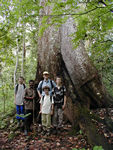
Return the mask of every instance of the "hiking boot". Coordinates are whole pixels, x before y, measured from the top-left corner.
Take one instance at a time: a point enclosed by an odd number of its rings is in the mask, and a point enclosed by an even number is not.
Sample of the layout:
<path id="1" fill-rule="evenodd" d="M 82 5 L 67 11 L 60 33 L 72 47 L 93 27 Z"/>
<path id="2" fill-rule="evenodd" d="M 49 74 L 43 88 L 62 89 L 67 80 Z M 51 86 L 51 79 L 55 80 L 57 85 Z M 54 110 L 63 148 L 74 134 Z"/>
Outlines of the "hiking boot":
<path id="1" fill-rule="evenodd" d="M 59 127 L 57 130 L 57 134 L 60 134 L 61 133 L 61 129 Z"/>
<path id="2" fill-rule="evenodd" d="M 53 130 L 52 134 L 53 132 L 53 135 L 57 135 L 57 130 Z"/>
<path id="3" fill-rule="evenodd" d="M 58 128 L 54 127 L 52 133 L 54 134 L 52 135 L 57 135 L 57 129 Z"/>
<path id="4" fill-rule="evenodd" d="M 42 131 L 42 126 L 39 126 L 38 129 L 38 133 L 41 133 Z"/>
<path id="5" fill-rule="evenodd" d="M 61 132 L 59 129 L 57 132 L 58 136 Z"/>
<path id="6" fill-rule="evenodd" d="M 24 133 L 25 136 L 29 135 L 28 134 L 27 130 L 25 130 Z"/>
<path id="7" fill-rule="evenodd" d="M 50 136 L 51 135 L 49 131 L 45 134 L 48 136 Z"/>
<path id="8" fill-rule="evenodd" d="M 41 135 L 45 136 L 43 135 L 46 135 L 46 131 L 42 131 L 41 134 Z"/>
<path id="9" fill-rule="evenodd" d="M 64 128 L 62 127 L 60 127 L 60 132 L 64 132 Z"/>

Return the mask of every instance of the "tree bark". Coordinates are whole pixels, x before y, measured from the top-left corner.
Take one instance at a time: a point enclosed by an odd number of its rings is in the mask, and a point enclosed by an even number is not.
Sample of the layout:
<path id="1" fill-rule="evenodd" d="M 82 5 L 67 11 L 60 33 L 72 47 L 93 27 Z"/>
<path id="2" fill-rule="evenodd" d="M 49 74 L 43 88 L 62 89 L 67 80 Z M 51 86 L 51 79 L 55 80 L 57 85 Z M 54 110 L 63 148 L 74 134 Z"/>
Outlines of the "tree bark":
<path id="1" fill-rule="evenodd" d="M 80 98 L 84 103 L 86 105 L 90 108 L 90 107 L 95 108 L 99 107 L 103 107 L 107 106 L 110 102 L 110 98 L 107 93 L 104 86 L 103 86 L 101 78 L 96 69 L 89 58 L 89 57 L 85 49 L 84 43 L 81 40 L 80 44 L 77 49 L 73 49 L 72 38 L 69 36 L 76 31 L 76 27 L 74 23 L 72 18 L 69 18 L 66 23 L 62 25 L 61 34 L 62 34 L 61 43 L 61 52 L 63 59 L 64 62 L 70 77 L 73 83 L 73 84 L 77 91 L 80 97 Z"/>
<path id="2" fill-rule="evenodd" d="M 62 77 L 64 83 L 67 89 L 67 106 L 65 112 L 65 114 L 69 120 L 75 128 L 80 127 L 88 137 L 90 144 L 95 145 L 101 145 L 107 150 L 109 150 L 113 148 L 111 146 L 107 144 L 107 142 L 104 138 L 103 136 L 99 135 L 94 124 L 93 125 L 89 112 L 90 114 L 90 109 L 93 108 L 104 107 L 109 104 L 109 98 L 104 88 L 100 77 L 97 70 L 95 68 L 89 58 L 87 53 L 86 52 L 84 46 L 84 44 L 81 40 L 80 44 L 77 49 L 74 49 L 73 46 L 72 41 L 72 37 L 70 37 L 70 34 L 74 33 L 76 29 L 76 27 L 74 23 L 72 18 L 69 18 L 66 23 L 61 26 L 57 31 L 54 26 L 54 25 L 50 27 L 44 32 L 43 36 L 38 39 L 38 62 L 37 67 L 36 80 L 39 82 L 42 78 L 42 73 L 45 69 L 46 70 L 50 72 L 50 76 L 53 80 L 59 73 Z M 48 7 L 44 7 L 44 9 L 40 12 L 43 14 L 50 14 L 52 8 Z M 40 5 L 44 6 L 45 1 L 40 1 Z M 41 25 L 41 18 L 39 21 L 40 27 Z"/>
<path id="3" fill-rule="evenodd" d="M 19 43 L 17 38 L 17 44 L 16 57 L 16 63 L 14 73 L 14 87 L 15 89 L 16 81 L 16 76 L 18 64 L 19 59 L 18 56 L 19 51 L 20 47 L 19 49 Z"/>
<path id="4" fill-rule="evenodd" d="M 24 76 L 24 66 L 26 53 L 25 40 L 25 30 L 23 33 L 23 44 L 22 55 L 22 59 L 21 72 L 21 76 Z"/>

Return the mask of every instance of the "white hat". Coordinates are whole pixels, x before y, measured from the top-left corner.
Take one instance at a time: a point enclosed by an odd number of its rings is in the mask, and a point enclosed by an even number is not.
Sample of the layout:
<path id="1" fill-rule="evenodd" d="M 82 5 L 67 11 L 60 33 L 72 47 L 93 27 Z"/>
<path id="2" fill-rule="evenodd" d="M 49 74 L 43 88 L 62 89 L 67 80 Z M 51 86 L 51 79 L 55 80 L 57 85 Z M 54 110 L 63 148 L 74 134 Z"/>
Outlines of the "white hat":
<path id="1" fill-rule="evenodd" d="M 49 72 L 45 71 L 43 73 L 44 76 L 45 74 L 49 75 Z"/>

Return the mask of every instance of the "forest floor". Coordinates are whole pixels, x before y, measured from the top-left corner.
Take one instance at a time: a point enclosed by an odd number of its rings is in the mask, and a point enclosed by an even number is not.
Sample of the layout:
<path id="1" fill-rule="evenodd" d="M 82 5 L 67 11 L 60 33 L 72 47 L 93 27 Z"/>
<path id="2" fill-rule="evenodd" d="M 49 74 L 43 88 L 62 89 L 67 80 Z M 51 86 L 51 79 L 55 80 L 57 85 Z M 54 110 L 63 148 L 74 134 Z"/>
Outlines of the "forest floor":
<path id="1" fill-rule="evenodd" d="M 36 133 L 35 136 L 33 132 L 30 132 L 28 136 L 25 136 L 24 133 L 19 130 L 11 131 L 9 128 L 0 130 L 0 150 L 73 150 L 80 149 L 84 148 L 84 150 L 89 150 L 94 149 L 88 143 L 87 138 L 82 132 L 82 131 L 79 132 L 75 135 L 71 135 L 71 125 L 67 124 L 69 125 L 65 125 L 62 132 L 61 131 L 58 135 L 42 136 L 42 135 L 35 132 Z M 99 133 L 104 135 L 105 139 L 106 137 L 108 141 L 108 144 L 112 144 L 113 146 L 113 132 L 110 132 L 103 123 L 96 122 L 96 125 Z M 105 119 L 104 118 L 106 115 L 106 110 L 104 109 L 100 109 L 95 111 L 94 112 L 99 115 L 101 119 Z M 109 109 L 109 115 L 113 121 L 113 109 Z M 36 130 L 37 132 L 37 127 Z"/>

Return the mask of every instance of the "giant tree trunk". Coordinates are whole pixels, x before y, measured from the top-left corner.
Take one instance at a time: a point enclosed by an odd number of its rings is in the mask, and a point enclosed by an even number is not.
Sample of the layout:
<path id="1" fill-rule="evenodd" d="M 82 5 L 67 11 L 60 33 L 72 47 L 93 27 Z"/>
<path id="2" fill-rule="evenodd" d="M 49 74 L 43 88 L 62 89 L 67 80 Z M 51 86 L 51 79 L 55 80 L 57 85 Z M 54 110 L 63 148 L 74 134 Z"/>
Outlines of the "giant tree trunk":
<path id="1" fill-rule="evenodd" d="M 104 107 L 110 104 L 110 99 L 102 83 L 101 78 L 98 73 L 98 72 L 91 62 L 85 49 L 84 43 L 81 41 L 79 46 L 75 51 L 73 48 L 73 43 L 72 45 L 70 34 L 74 33 L 76 28 L 72 18 L 69 18 L 67 22 L 66 23 L 62 25 L 61 34 L 61 54 L 66 67 L 73 84 L 73 85 L 77 91 L 77 92 L 79 95 L 82 102 L 90 108 Z"/>
<path id="2" fill-rule="evenodd" d="M 109 98 L 104 88 L 100 77 L 97 70 L 95 68 L 91 62 L 85 50 L 82 40 L 78 48 L 74 50 L 72 45 L 70 34 L 75 32 L 76 27 L 74 23 L 72 18 L 69 18 L 66 23 L 61 26 L 57 31 L 55 30 L 54 26 L 49 27 L 44 33 L 43 36 L 38 39 L 38 61 L 36 78 L 39 82 L 42 78 L 42 72 L 45 70 L 49 71 L 52 79 L 56 79 L 55 78 L 58 74 L 62 75 L 63 80 L 65 85 L 67 89 L 67 107 L 65 111 L 65 114 L 70 121 L 74 127 L 78 126 L 84 130 L 84 132 L 88 137 L 89 142 L 94 145 L 102 145 L 106 150 L 108 149 L 112 149 L 111 146 L 106 144 L 107 142 L 104 138 L 103 136 L 98 135 L 98 134 L 95 127 L 92 122 L 89 113 L 91 108 L 103 107 L 108 105 L 109 103 Z M 43 11 L 40 13 L 45 14 L 49 14 L 51 10 L 50 9 L 49 7 L 44 7 Z M 44 0 L 40 4 L 44 6 Z M 40 20 L 40 26 L 41 24 L 41 18 Z"/>

